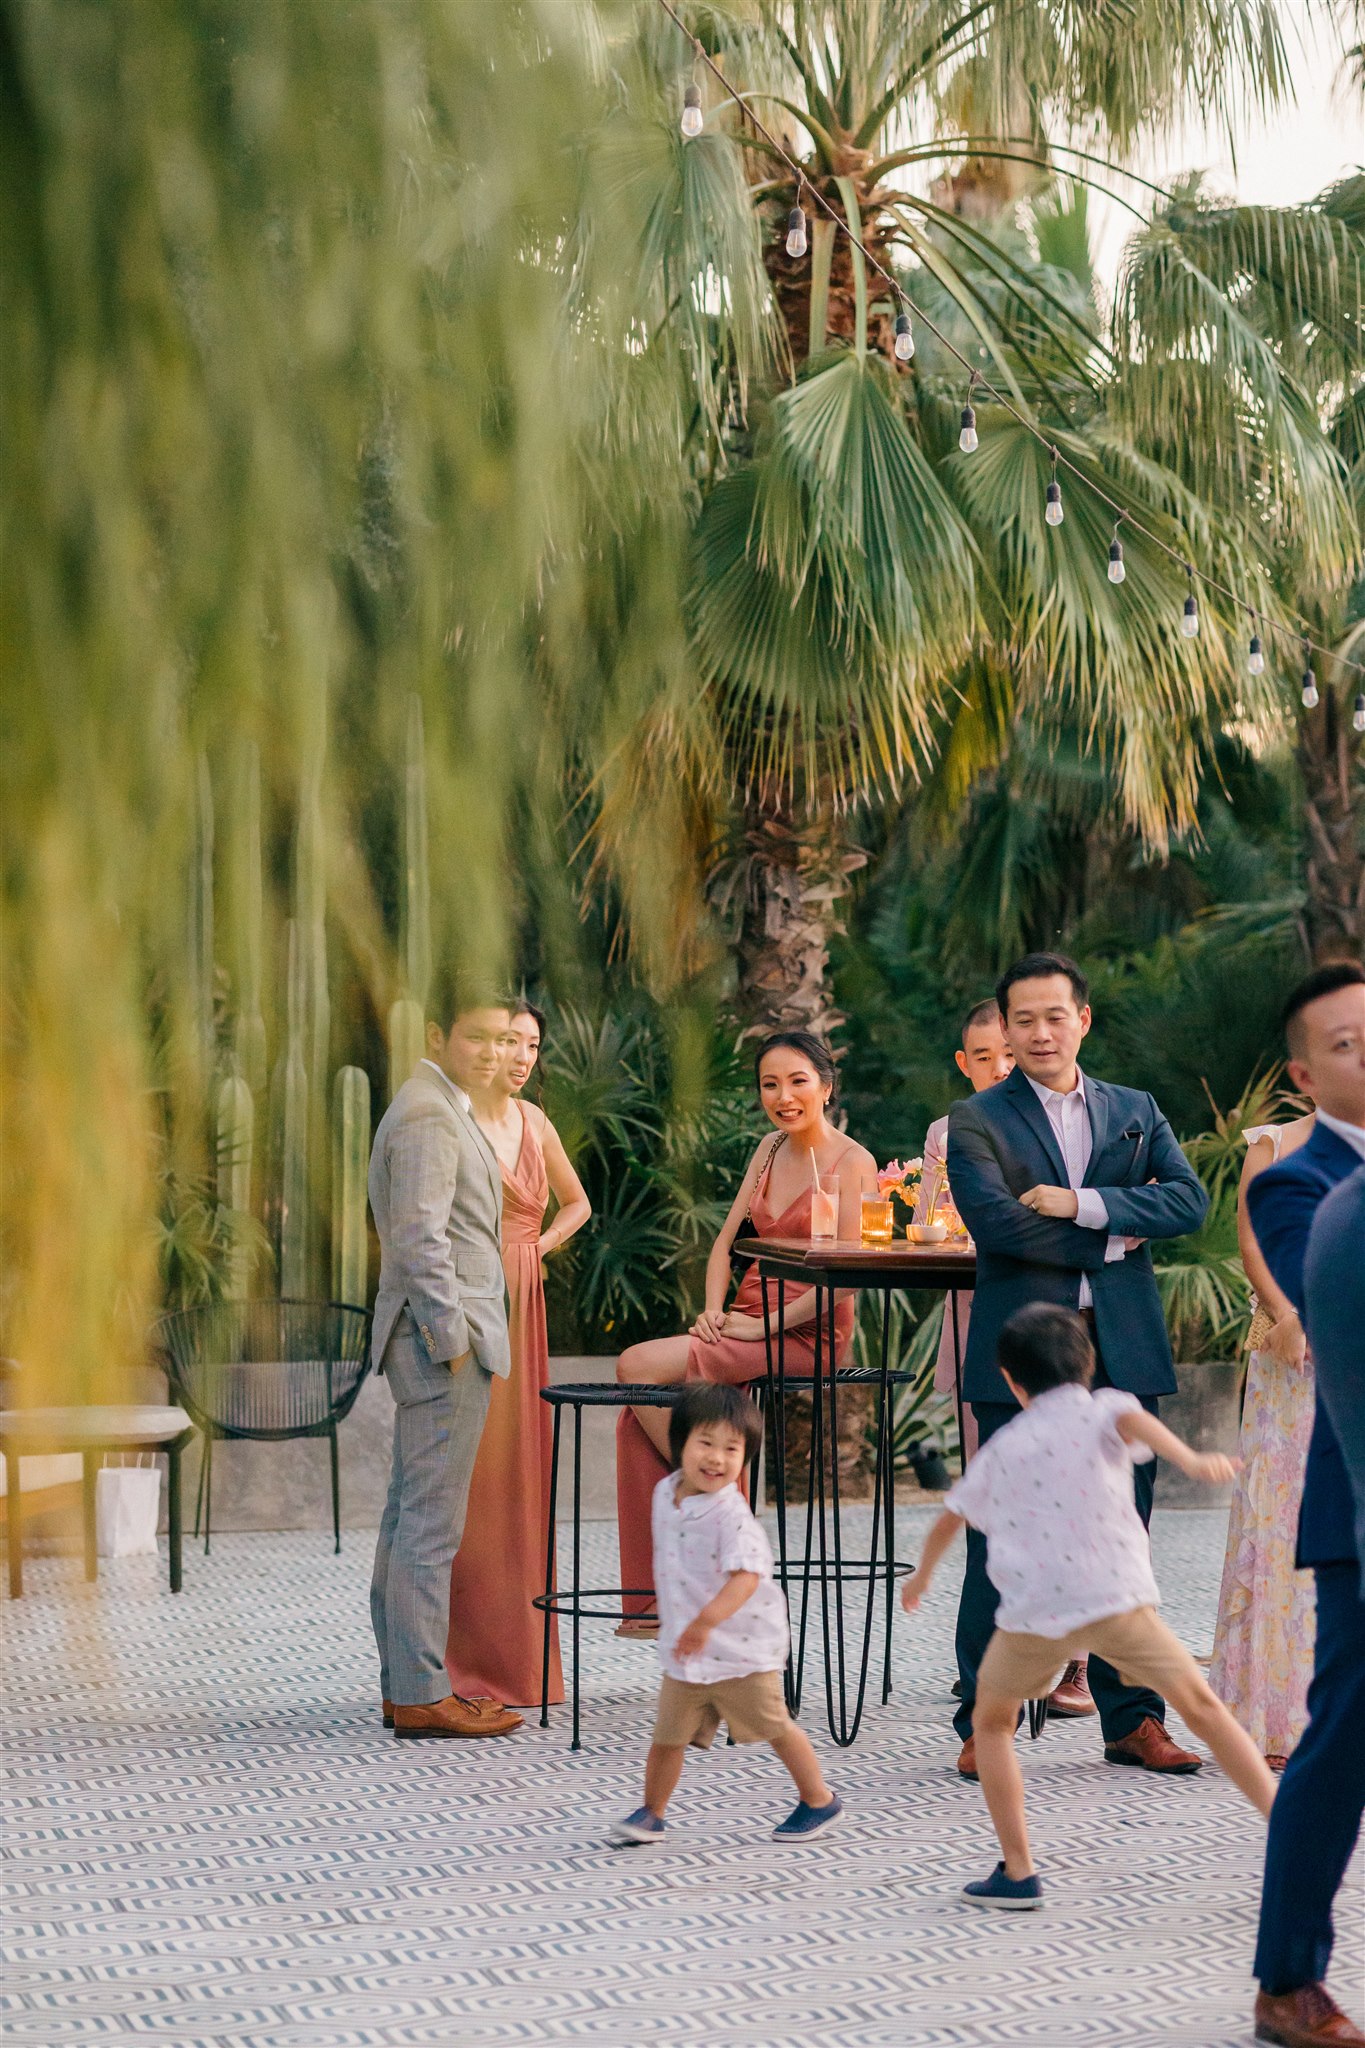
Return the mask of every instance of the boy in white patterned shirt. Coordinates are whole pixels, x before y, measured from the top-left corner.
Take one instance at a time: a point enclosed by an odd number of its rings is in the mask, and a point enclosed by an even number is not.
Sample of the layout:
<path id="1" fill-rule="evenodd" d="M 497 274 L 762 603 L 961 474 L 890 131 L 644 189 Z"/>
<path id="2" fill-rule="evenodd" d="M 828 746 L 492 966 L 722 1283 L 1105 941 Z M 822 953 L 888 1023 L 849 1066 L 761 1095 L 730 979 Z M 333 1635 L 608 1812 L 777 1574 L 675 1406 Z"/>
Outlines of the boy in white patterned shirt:
<path id="1" fill-rule="evenodd" d="M 675 1470 L 656 1485 L 651 1508 L 662 1681 L 656 1723 L 646 1767 L 643 1805 L 613 1827 L 611 1839 L 616 1846 L 639 1846 L 663 1839 L 667 1805 L 678 1784 L 686 1746 L 709 1747 L 723 1718 L 736 1743 L 767 1741 L 790 1772 L 799 1795 L 799 1805 L 773 1831 L 776 1839 L 806 1839 L 832 1825 L 843 1804 L 828 1788 L 809 1740 L 788 1714 L 781 1680 L 790 1642 L 784 1598 L 773 1580 L 772 1550 L 737 1483 L 762 1440 L 759 1412 L 743 1389 L 715 1382 L 688 1386 L 671 1409 L 669 1436 Z"/>
<path id="2" fill-rule="evenodd" d="M 1024 1699 L 1047 1696 L 1063 1666 L 1090 1648 L 1110 1660 L 1128 1683 L 1157 1687 L 1263 1816 L 1269 1812 L 1276 1784 L 1259 1751 L 1212 1691 L 1189 1653 L 1159 1617 L 1148 1539 L 1134 1504 L 1130 1467 L 1160 1453 L 1191 1477 L 1215 1483 L 1233 1477 L 1234 1460 L 1190 1450 L 1130 1395 L 1111 1388 L 1090 1393 L 1095 1356 L 1082 1319 L 1070 1309 L 1037 1302 L 1017 1311 L 1001 1329 L 996 1362 L 1023 1412 L 989 1439 L 950 1493 L 901 1596 L 907 1612 L 917 1607 L 940 1560 L 966 1521 L 986 1535 L 988 1572 L 1000 1595 L 996 1629 L 980 1666 L 973 1722 L 979 1778 L 1004 1858 L 989 1878 L 966 1885 L 963 1895 L 976 1904 L 1019 1910 L 1042 1905 L 1042 1887 L 1031 1858 L 1014 1736 Z"/>

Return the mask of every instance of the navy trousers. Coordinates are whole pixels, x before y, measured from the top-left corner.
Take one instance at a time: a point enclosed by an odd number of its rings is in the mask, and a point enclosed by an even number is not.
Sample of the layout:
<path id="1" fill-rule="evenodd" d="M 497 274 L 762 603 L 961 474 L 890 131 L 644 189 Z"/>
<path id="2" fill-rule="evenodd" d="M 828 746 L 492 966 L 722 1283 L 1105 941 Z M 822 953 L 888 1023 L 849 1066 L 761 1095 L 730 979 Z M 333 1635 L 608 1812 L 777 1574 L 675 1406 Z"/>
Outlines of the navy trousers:
<path id="1" fill-rule="evenodd" d="M 956 1653 L 962 1694 L 953 1719 L 957 1734 L 964 1743 L 971 1732 L 978 1668 L 994 1629 L 999 1596 L 986 1571 L 986 1536 L 968 1526 L 966 1540 L 966 1562 L 956 1628 Z M 1165 1702 L 1151 1688 L 1126 1686 L 1113 1666 L 1097 1656 L 1088 1658 L 1088 1682 L 1099 1713 L 1103 1740 L 1113 1743 L 1132 1733 L 1148 1715 L 1165 1724 Z M 1020 1412 L 1013 1403 L 972 1403 L 981 1445 Z M 1144 1526 L 1150 1524 L 1156 1463 L 1154 1459 L 1134 1466 L 1135 1501 Z M 1094 1383 L 1098 1387 L 1111 1384 L 1098 1359 Z M 1141 1406 L 1154 1415 L 1159 1410 L 1156 1397 L 1144 1397 Z"/>
<path id="2" fill-rule="evenodd" d="M 1359 1565 L 1347 1562 L 1316 1567 L 1317 1625 L 1314 1674 L 1308 1694 L 1309 1722 L 1285 1769 L 1270 1818 L 1254 1975 L 1268 1994 L 1280 1996 L 1326 1977 L 1333 1941 L 1332 1906 L 1354 1849 L 1365 1804 L 1365 1611 Z"/>

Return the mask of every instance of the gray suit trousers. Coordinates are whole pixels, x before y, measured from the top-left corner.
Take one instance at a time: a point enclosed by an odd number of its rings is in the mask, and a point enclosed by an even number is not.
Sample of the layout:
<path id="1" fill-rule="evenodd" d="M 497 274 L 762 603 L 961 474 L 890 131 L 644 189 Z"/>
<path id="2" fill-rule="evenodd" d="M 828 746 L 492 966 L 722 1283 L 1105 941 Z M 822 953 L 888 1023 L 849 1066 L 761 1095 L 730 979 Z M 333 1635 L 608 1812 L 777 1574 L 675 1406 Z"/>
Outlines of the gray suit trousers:
<path id="1" fill-rule="evenodd" d="M 463 1533 L 472 1472 L 489 1405 L 491 1377 L 471 1356 L 457 1373 L 428 1359 L 405 1309 L 385 1346 L 382 1370 L 396 1404 L 391 1480 L 379 1534 L 371 1590 L 371 1617 L 380 1659 L 382 1695 L 402 1705 L 429 1705 L 449 1696 L 451 1688 L 444 1662 L 449 1624 L 451 1566 Z"/>

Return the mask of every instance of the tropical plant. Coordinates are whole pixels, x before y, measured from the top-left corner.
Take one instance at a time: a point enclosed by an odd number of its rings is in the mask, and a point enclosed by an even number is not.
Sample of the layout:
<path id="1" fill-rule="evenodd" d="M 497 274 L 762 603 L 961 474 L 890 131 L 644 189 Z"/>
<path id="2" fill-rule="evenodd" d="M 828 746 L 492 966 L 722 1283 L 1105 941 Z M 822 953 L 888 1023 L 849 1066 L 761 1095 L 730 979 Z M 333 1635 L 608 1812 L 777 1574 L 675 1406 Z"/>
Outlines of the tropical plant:
<path id="1" fill-rule="evenodd" d="M 1115 815 L 1157 849 L 1194 820 L 1200 761 L 1225 717 L 1266 723 L 1273 701 L 1227 644 L 1231 615 L 1207 590 L 1199 648 L 1176 635 L 1189 558 L 1276 616 L 1270 554 L 1289 548 L 1326 583 L 1357 553 L 1342 467 L 1298 381 L 1309 334 L 1325 324 L 1338 346 L 1354 322 L 1354 228 L 1323 209 L 1241 218 L 1227 246 L 1229 297 L 1216 274 L 1178 294 L 1165 287 L 1194 198 L 1177 194 L 1128 267 L 1119 317 L 1108 327 L 1097 310 L 1078 194 L 1099 160 L 1072 145 L 1095 130 L 1116 150 L 1170 118 L 1196 74 L 1206 103 L 1225 108 L 1240 83 L 1271 100 L 1287 85 L 1275 10 L 1257 0 L 1180 7 L 1124 6 L 1120 66 L 1108 9 L 1008 5 L 962 9 L 856 0 L 791 9 L 764 1 L 740 23 L 709 7 L 693 17 L 752 107 L 800 165 L 800 187 L 764 135 L 715 96 L 705 133 L 661 162 L 650 221 L 672 223 L 662 275 L 677 281 L 700 238 L 689 153 L 732 145 L 743 159 L 794 382 L 765 389 L 756 364 L 727 412 L 712 401 L 712 358 L 692 414 L 699 495 L 689 616 L 701 682 L 633 735 L 645 762 L 622 780 L 636 790 L 665 772 L 693 789 L 697 839 L 720 832 L 714 894 L 738 960 L 738 1007 L 751 1022 L 832 1023 L 824 961 L 861 854 L 846 825 L 851 806 L 901 787 L 943 748 L 960 778 L 997 765 L 1021 714 L 1103 761 Z M 969 395 L 961 365 L 925 332 L 908 373 L 886 357 L 895 302 L 859 253 L 814 207 L 810 257 L 785 255 L 777 231 L 795 199 L 819 193 L 1028 420 L 1166 543 L 1168 555 L 1129 529 L 1121 600 L 1103 574 L 1114 514 L 1070 487 L 1064 529 L 1043 523 L 1048 452 L 1008 413 L 978 405 L 981 449 L 968 459 L 955 448 L 958 410 Z M 1259 238 L 1279 266 L 1276 336 L 1239 314 L 1235 248 Z M 684 44 L 660 35 L 659 93 L 675 117 Z M 717 278 L 696 270 L 674 297 L 690 334 Z M 1207 423 L 1197 455 L 1178 461 L 1191 417 Z M 1036 245 L 1008 210 L 1027 191 Z M 1215 347 L 1189 346 L 1201 317 Z M 1248 402 L 1228 405 L 1234 377 Z"/>

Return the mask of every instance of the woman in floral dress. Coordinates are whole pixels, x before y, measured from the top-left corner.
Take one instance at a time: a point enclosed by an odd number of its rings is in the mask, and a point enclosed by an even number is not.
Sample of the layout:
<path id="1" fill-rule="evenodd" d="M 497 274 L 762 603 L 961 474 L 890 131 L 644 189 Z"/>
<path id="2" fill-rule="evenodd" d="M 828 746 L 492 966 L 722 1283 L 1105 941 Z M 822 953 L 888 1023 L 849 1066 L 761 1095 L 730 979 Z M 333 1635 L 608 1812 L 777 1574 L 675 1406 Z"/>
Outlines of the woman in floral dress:
<path id="1" fill-rule="evenodd" d="M 1256 1174 L 1303 1143 L 1312 1134 L 1312 1114 L 1287 1124 L 1250 1127 L 1244 1134 L 1248 1147 L 1238 1197 L 1238 1229 L 1244 1267 L 1255 1290 L 1256 1309 L 1248 1340 L 1250 1352 L 1239 1449 L 1242 1464 L 1232 1503 L 1210 1678 L 1212 1687 L 1260 1747 L 1272 1768 L 1282 1768 L 1306 1724 L 1306 1693 L 1314 1662 L 1315 1608 L 1312 1574 L 1294 1566 L 1298 1515 L 1314 1407 L 1314 1375 L 1297 1313 L 1270 1276 L 1246 1216 L 1245 1191 Z"/>

